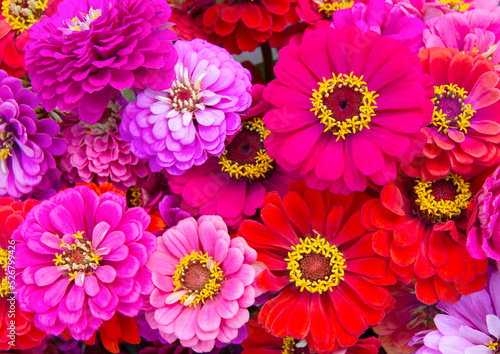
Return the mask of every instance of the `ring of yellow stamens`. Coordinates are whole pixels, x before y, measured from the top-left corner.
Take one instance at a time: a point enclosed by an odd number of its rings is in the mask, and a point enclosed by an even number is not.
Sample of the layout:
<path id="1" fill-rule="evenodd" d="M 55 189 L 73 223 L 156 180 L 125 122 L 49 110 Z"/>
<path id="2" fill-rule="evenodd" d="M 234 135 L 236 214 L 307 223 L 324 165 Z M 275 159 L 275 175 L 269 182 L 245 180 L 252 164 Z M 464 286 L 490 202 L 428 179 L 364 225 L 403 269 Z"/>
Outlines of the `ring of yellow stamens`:
<path id="1" fill-rule="evenodd" d="M 476 111 L 471 109 L 471 104 L 464 104 L 464 102 L 467 98 L 467 91 L 455 84 L 449 85 L 434 86 L 434 96 L 432 100 L 434 104 L 434 109 L 432 121 L 432 125 L 438 128 L 439 133 L 442 131 L 447 134 L 450 128 L 457 129 L 467 134 L 467 128 L 470 127 L 470 120 Z M 456 117 L 448 117 L 446 113 L 443 113 L 442 109 L 438 109 L 441 99 L 449 99 L 456 100 L 461 105 L 460 110 L 460 114 Z"/>
<path id="2" fill-rule="evenodd" d="M 5 276 L 0 279 L 0 297 L 5 297 L 10 291 L 10 285 L 8 281 L 6 271 L 7 273 L 7 268 L 9 257 L 9 253 L 8 251 L 1 248 L 0 249 L 0 266 Z"/>
<path id="3" fill-rule="evenodd" d="M 458 12 L 462 12 L 466 11 L 470 8 L 470 4 L 465 2 L 461 0 L 437 0 L 440 2 L 444 4 L 449 8 L 453 10 Z"/>
<path id="4" fill-rule="evenodd" d="M 127 190 L 126 198 L 127 196 L 127 205 L 129 208 L 134 207 L 141 207 L 142 205 L 142 194 L 141 189 L 140 189 L 133 186 Z"/>
<path id="5" fill-rule="evenodd" d="M 308 237 L 304 239 L 300 239 L 300 245 L 292 246 L 292 250 L 284 260 L 288 262 L 287 269 L 290 270 L 290 282 L 294 282 L 297 288 L 300 288 L 300 291 L 306 290 L 312 293 L 319 292 L 320 294 L 329 290 L 338 285 L 340 280 L 344 280 L 344 270 L 345 268 L 343 254 L 339 252 L 336 246 L 331 244 L 318 234 L 316 238 Z M 312 280 L 305 277 L 303 273 L 302 264 L 303 260 L 309 255 L 314 255 L 314 254 L 322 256 L 328 264 L 329 268 L 329 274 L 322 279 L 316 279 Z"/>
<path id="6" fill-rule="evenodd" d="M 0 162 L 5 161 L 8 157 L 12 156 L 12 151 L 14 142 L 13 139 L 13 133 L 11 132 L 1 132 L 0 135 Z M 2 119 L 0 119 L 1 123 Z"/>
<path id="7" fill-rule="evenodd" d="M 498 341 L 494 342 L 493 340 L 490 340 L 490 343 L 485 343 L 484 345 L 488 347 L 488 349 L 492 350 L 496 353 L 500 348 L 498 347 L 499 345 Z"/>
<path id="8" fill-rule="evenodd" d="M 239 163 L 228 158 L 228 150 L 227 147 L 223 154 L 219 158 L 219 163 L 223 172 L 229 173 L 230 177 L 233 177 L 237 179 L 245 178 L 252 181 L 260 178 L 264 178 L 270 171 L 274 169 L 274 160 L 269 157 L 265 148 L 260 149 L 257 153 L 254 163 L 240 165 Z M 270 133 L 264 125 L 262 118 L 257 117 L 243 122 L 242 126 L 242 130 L 244 129 L 256 132 L 260 135 L 260 141 L 263 142 L 264 140 Z"/>
<path id="9" fill-rule="evenodd" d="M 326 17 L 330 17 L 338 10 L 351 8 L 354 4 L 354 1 L 350 0 L 345 0 L 329 2 L 325 2 L 322 0 L 313 0 L 318 6 L 318 11 L 319 13 L 323 13 Z"/>
<path id="10" fill-rule="evenodd" d="M 204 304 L 207 299 L 213 299 L 213 296 L 218 293 L 224 279 L 223 272 L 220 268 L 219 264 L 216 262 L 206 253 L 192 251 L 191 254 L 187 255 L 181 259 L 179 264 L 176 265 L 176 270 L 173 277 L 174 292 L 182 289 L 188 292 L 178 299 L 183 305 L 191 307 L 200 303 Z M 200 266 L 208 271 L 209 277 L 201 290 L 192 289 L 187 286 L 185 277 L 188 272 L 189 268 L 194 266 Z"/>
<path id="11" fill-rule="evenodd" d="M 63 276 L 69 276 L 68 280 L 70 281 L 74 280 L 79 271 L 86 274 L 91 273 L 99 266 L 102 256 L 95 254 L 90 240 L 83 238 L 83 231 L 80 231 L 73 235 L 75 239 L 73 244 L 68 244 L 62 240 L 60 247 L 67 249 L 61 253 L 56 253 L 53 260 L 58 269 L 65 272 Z"/>
<path id="12" fill-rule="evenodd" d="M 379 96 L 375 91 L 369 91 L 366 82 L 362 81 L 363 76 L 358 78 L 351 71 L 350 75 L 342 74 L 336 75 L 332 73 L 333 78 L 327 80 L 323 77 L 323 82 L 318 82 L 319 88 L 313 90 L 311 101 L 313 105 L 311 109 L 325 127 L 324 132 L 331 131 L 333 135 L 337 137 L 337 141 L 341 138 L 345 140 L 346 136 L 360 131 L 364 128 L 368 129 L 371 122 L 371 117 L 375 116 L 376 103 L 375 99 Z M 362 99 L 358 114 L 345 120 L 338 120 L 338 117 L 334 117 L 332 112 L 325 104 L 325 99 L 336 90 L 343 87 L 347 87 L 362 95 Z"/>
<path id="13" fill-rule="evenodd" d="M 456 189 L 456 194 L 453 200 L 448 200 L 442 199 L 437 201 L 434 195 L 432 195 L 432 185 L 437 182 L 424 182 L 421 176 L 417 178 L 414 188 L 415 196 L 416 196 L 415 203 L 424 214 L 431 219 L 442 222 L 450 219 L 461 214 L 467 207 L 472 196 L 470 189 L 470 183 L 464 181 L 460 175 L 451 172 L 444 180 L 445 181 L 451 182 Z"/>
<path id="14" fill-rule="evenodd" d="M 47 4 L 48 0 L 28 0 L 26 3 L 25 0 L 3 0 L 1 5 L 2 15 L 7 23 L 11 26 L 13 30 L 16 30 L 18 34 L 27 29 L 33 24 L 40 19 L 43 13 L 47 8 Z"/>
<path id="15" fill-rule="evenodd" d="M 294 354 L 295 350 L 295 340 L 293 337 L 289 336 L 285 336 L 283 339 L 283 344 L 282 348 L 283 348 L 282 354 Z"/>

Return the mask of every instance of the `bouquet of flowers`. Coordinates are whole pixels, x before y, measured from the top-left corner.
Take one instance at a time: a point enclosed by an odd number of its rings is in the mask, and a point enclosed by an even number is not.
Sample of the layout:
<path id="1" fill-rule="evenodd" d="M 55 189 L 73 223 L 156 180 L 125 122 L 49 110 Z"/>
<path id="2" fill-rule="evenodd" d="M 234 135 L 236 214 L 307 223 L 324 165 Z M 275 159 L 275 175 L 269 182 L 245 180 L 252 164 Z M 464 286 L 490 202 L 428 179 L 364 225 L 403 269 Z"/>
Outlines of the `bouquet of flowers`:
<path id="1" fill-rule="evenodd" d="M 260 354 L 355 353 L 482 354 L 500 352 L 500 9 L 495 0 L 6 0 L 1 2 L 0 35 L 0 350 L 18 353 L 229 353 Z"/>

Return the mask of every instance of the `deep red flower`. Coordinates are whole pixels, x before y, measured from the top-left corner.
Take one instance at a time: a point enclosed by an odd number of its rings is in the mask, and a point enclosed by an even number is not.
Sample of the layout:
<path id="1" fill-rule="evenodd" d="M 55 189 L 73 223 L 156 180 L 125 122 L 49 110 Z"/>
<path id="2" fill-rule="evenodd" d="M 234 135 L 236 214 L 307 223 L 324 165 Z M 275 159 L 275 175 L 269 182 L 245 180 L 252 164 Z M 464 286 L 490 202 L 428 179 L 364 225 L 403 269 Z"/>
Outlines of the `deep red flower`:
<path id="1" fill-rule="evenodd" d="M 386 258 L 376 254 L 372 247 L 373 232 L 362 224 L 360 208 L 370 197 L 363 193 L 352 193 L 348 197 L 305 188 L 305 183 L 291 185 L 289 194 L 282 199 L 275 193 L 268 193 L 260 214 L 263 224 L 253 220 L 244 220 L 238 232 L 258 253 L 258 259 L 268 267 L 257 277 L 257 285 L 264 290 L 279 291 L 278 295 L 263 305 L 258 320 L 272 334 L 279 337 L 290 336 L 299 340 L 305 339 L 312 350 L 319 352 L 335 351 L 340 346 L 346 347 L 354 345 L 362 333 L 370 326 L 377 324 L 392 306 L 393 298 L 383 285 L 394 284 L 396 280 Z"/>
<path id="2" fill-rule="evenodd" d="M 452 172 L 447 178 L 432 182 L 424 182 L 420 179 L 401 178 L 397 183 L 393 182 L 389 183 L 382 189 L 380 199 L 375 199 L 365 205 L 362 218 L 373 225 L 377 229 L 373 238 L 374 249 L 379 254 L 390 258 L 391 267 L 406 284 L 415 279 L 416 297 L 425 304 L 432 304 L 438 301 L 453 303 L 458 301 L 461 297 L 481 290 L 485 287 L 487 276 L 486 272 L 487 260 L 474 260 L 466 249 L 466 237 L 465 231 L 467 226 L 466 209 L 476 187 L 474 182 Z"/>
<path id="3" fill-rule="evenodd" d="M 208 40 L 215 44 L 220 44 L 232 54 L 238 54 L 244 51 L 253 51 L 262 43 L 266 42 L 274 33 L 283 31 L 288 24 L 297 22 L 298 18 L 295 12 L 296 0 L 226 0 L 208 8 L 205 12 L 203 18 L 203 27 L 208 36 Z"/>
<path id="4" fill-rule="evenodd" d="M 190 40 L 198 38 L 207 40 L 206 35 L 203 29 L 203 14 L 207 8 L 215 4 L 215 0 L 181 0 L 180 4 L 178 1 L 170 2 L 170 6 L 172 9 L 172 13 L 169 22 L 175 23 L 170 29 L 182 40 Z"/>
<path id="5" fill-rule="evenodd" d="M 15 312 L 9 313 L 11 309 L 11 302 L 7 300 L 13 296 L 10 292 L 16 290 L 10 288 L 8 281 L 12 281 L 12 277 L 8 277 L 7 273 L 14 269 L 8 266 L 9 257 L 9 253 L 15 257 L 15 247 L 12 243 L 11 236 L 13 232 L 25 218 L 26 215 L 33 206 L 40 202 L 33 199 L 29 199 L 23 202 L 19 202 L 9 197 L 0 198 L 0 350 L 22 349 L 23 350 L 35 347 L 39 345 L 47 335 L 38 329 L 33 325 L 34 315 L 21 311 L 17 303 L 14 303 Z M 14 339 L 8 336 L 11 335 L 9 328 L 12 319 L 15 319 L 15 330 L 11 333 L 15 333 L 14 341 L 16 345 L 12 346 L 8 343 Z"/>
<path id="6" fill-rule="evenodd" d="M 259 313 L 255 313 L 254 318 L 247 323 L 248 338 L 240 344 L 244 349 L 241 354 L 310 354 L 311 352 L 304 341 L 298 341 L 289 336 L 281 338 L 273 335 L 264 329 L 265 328 L 254 319 Z M 378 354 L 381 345 L 381 341 L 374 337 L 358 339 L 355 345 L 347 348 L 339 348 L 338 353 L 349 354 Z"/>
<path id="7" fill-rule="evenodd" d="M 6 0 L 1 2 L 0 21 L 0 68 L 6 71 L 10 76 L 21 77 L 26 73 L 26 68 L 24 60 L 24 46 L 30 38 L 28 30 L 31 25 L 45 16 L 51 16 L 56 12 L 58 3 L 62 0 L 32 0 L 29 5 L 26 0 L 20 3 L 13 0 Z M 30 17 L 29 13 L 33 14 L 33 18 Z"/>

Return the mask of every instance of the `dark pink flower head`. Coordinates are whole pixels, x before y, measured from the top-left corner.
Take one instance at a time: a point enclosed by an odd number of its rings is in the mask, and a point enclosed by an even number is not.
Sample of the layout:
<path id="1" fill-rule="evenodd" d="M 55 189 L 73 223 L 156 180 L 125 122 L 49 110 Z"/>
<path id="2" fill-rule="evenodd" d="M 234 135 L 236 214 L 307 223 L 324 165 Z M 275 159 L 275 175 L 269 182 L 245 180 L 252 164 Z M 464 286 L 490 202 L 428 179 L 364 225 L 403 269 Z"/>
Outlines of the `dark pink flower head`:
<path id="1" fill-rule="evenodd" d="M 500 222 L 499 218 L 500 214 L 500 166 L 487 178 L 479 192 L 475 195 L 468 226 L 467 249 L 474 258 L 482 259 L 491 258 L 500 261 L 500 234 L 498 231 L 500 228 Z"/>
<path id="2" fill-rule="evenodd" d="M 460 13 L 452 12 L 428 22 L 429 27 L 423 30 L 423 37 L 426 48 L 437 47 L 443 47 L 454 48 L 464 52 L 476 52 L 491 60 L 499 72 L 500 64 L 500 50 L 498 50 L 500 43 L 500 15 L 483 9 L 478 9 Z"/>
<path id="3" fill-rule="evenodd" d="M 218 156 L 223 153 L 226 136 L 234 134 L 241 126 L 241 119 L 239 113 L 243 112 L 251 105 L 251 77 L 249 71 L 245 69 L 224 49 L 200 39 L 189 41 L 179 41 L 174 45 L 179 55 L 179 60 L 175 67 L 176 80 L 168 90 L 158 91 L 148 87 L 137 96 L 137 100 L 128 105 L 125 110 L 123 122 L 120 126 L 120 133 L 124 140 L 131 141 L 132 151 L 138 158 L 149 159 L 151 171 L 158 172 L 165 168 L 168 173 L 174 175 L 181 175 L 191 167 L 203 164 L 209 156 Z"/>
<path id="4" fill-rule="evenodd" d="M 498 7 L 498 1 L 494 0 L 395 0 L 394 3 L 403 6 L 409 13 L 414 14 L 421 18 L 426 22 L 430 20 L 444 15 L 448 13 L 457 12 L 464 12 L 468 10 L 479 9 L 484 9 L 491 12 L 495 11 Z"/>
<path id="5" fill-rule="evenodd" d="M 114 89 L 143 88 L 147 85 L 156 89 L 164 89 L 169 87 L 174 77 L 173 68 L 177 59 L 177 54 L 172 45 L 177 36 L 165 27 L 172 12 L 167 2 L 160 0 L 65 0 L 59 4 L 57 13 L 52 17 L 44 19 L 30 27 L 30 40 L 26 46 L 26 62 L 34 91 L 39 94 L 42 106 L 50 111 L 57 107 L 65 112 L 77 109 L 81 119 L 91 125 L 99 120 L 107 106 Z"/>
<path id="6" fill-rule="evenodd" d="M 369 31 L 364 34 L 356 26 L 346 26 L 341 29 L 327 28 L 306 32 L 299 45 L 292 43 L 280 51 L 280 58 L 275 67 L 276 79 L 266 87 L 263 97 L 275 107 L 264 116 L 264 123 L 271 132 L 264 142 L 269 154 L 285 171 L 295 172 L 304 177 L 308 187 L 323 190 L 328 188 L 334 193 L 345 193 L 365 190 L 369 182 L 382 185 L 396 178 L 398 162 L 410 161 L 422 149 L 425 139 L 420 129 L 430 123 L 432 111 L 431 92 L 427 75 L 423 74 L 417 56 L 399 41 Z"/>
<path id="7" fill-rule="evenodd" d="M 383 0 L 370 0 L 368 4 L 358 3 L 348 9 L 336 11 L 333 15 L 333 22 L 332 26 L 339 29 L 347 25 L 355 25 L 359 27 L 363 33 L 371 30 L 388 37 L 400 40 L 411 49 L 411 51 L 417 53 L 419 49 L 423 46 L 422 37 L 422 32 L 426 27 L 423 21 L 415 15 L 409 13 L 401 6 L 390 3 Z"/>
<path id="8" fill-rule="evenodd" d="M 68 143 L 68 148 L 61 160 L 60 165 L 66 179 L 71 183 L 86 183 L 95 182 L 99 184 L 111 182 L 117 187 L 125 190 L 129 187 L 139 185 L 149 172 L 146 166 L 146 161 L 139 159 L 131 153 L 130 143 L 123 140 L 120 136 L 118 129 L 122 115 L 122 106 L 111 100 L 103 116 L 97 123 L 90 125 L 81 121 L 62 130 L 62 137 Z"/>
<path id="9" fill-rule="evenodd" d="M 197 352 L 208 352 L 216 346 L 221 347 L 241 339 L 237 337 L 249 318 L 248 307 L 253 305 L 257 290 L 253 284 L 257 272 L 253 265 L 257 257 L 256 252 L 240 237 L 230 239 L 226 225 L 219 216 L 202 216 L 197 221 L 193 218 L 184 219 L 176 226 L 169 229 L 158 239 L 158 250 L 151 255 L 147 267 L 153 272 L 153 282 L 155 287 L 150 297 L 151 307 L 146 308 L 146 318 L 153 329 L 159 329 L 160 335 L 171 344 L 179 339 L 182 346 L 191 348 Z"/>
<path id="10" fill-rule="evenodd" d="M 33 208 L 19 228 L 14 232 L 13 237 L 16 241 L 16 260 L 18 301 L 22 310 L 35 313 L 35 325 L 49 334 L 58 335 L 67 327 L 74 339 L 89 339 L 102 323 L 112 318 L 116 311 L 128 317 L 135 317 L 144 304 L 141 295 L 147 295 L 152 291 L 151 272 L 145 268 L 149 256 L 156 248 L 156 238 L 146 230 L 150 222 L 150 216 L 141 208 L 127 209 L 125 197 L 112 192 L 107 192 L 99 196 L 86 185 L 64 190 Z"/>

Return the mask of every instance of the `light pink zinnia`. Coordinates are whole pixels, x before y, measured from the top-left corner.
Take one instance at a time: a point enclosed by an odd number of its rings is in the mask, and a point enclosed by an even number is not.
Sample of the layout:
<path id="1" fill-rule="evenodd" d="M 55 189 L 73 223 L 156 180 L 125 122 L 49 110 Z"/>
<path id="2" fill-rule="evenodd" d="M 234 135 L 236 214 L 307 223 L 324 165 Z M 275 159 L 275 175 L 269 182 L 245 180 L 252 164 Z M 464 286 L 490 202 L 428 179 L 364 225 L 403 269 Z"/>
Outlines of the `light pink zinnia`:
<path id="1" fill-rule="evenodd" d="M 258 255 L 241 237 L 230 239 L 226 225 L 219 216 L 202 216 L 197 221 L 193 218 L 184 219 L 176 226 L 169 229 L 157 239 L 158 249 L 150 257 L 147 267 L 152 271 L 155 288 L 149 297 L 152 308 L 146 309 L 146 318 L 153 329 L 159 329 L 160 335 L 171 344 L 178 338 L 183 346 L 189 347 L 198 352 L 207 352 L 213 349 L 215 344 L 220 347 L 239 339 L 239 332 L 249 319 L 248 307 L 253 305 L 256 294 L 254 283 L 256 269 L 252 266 Z"/>

